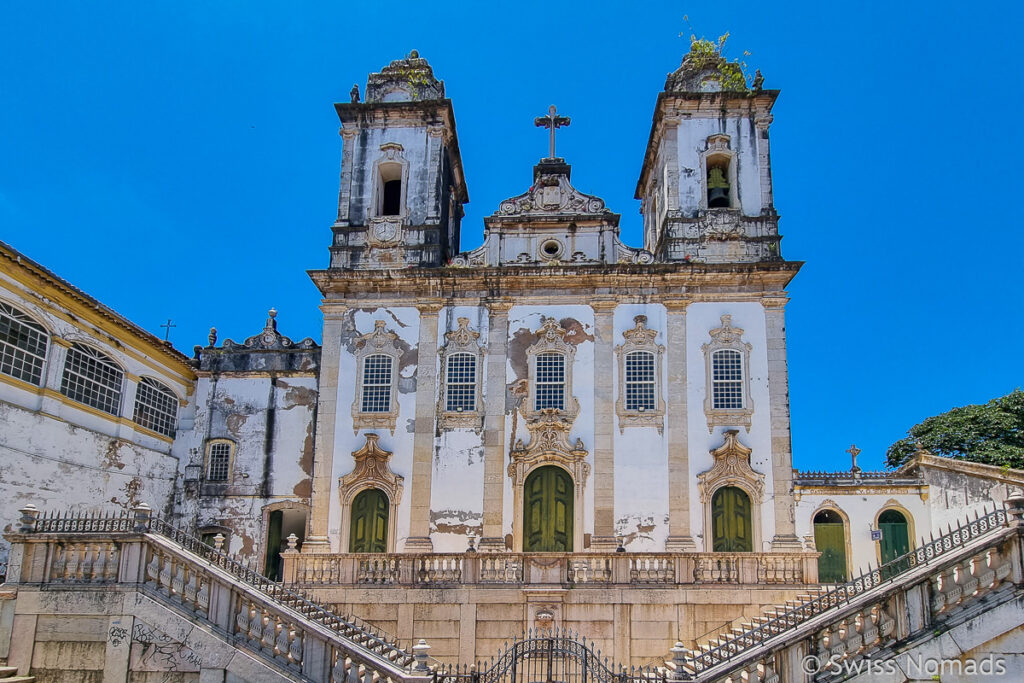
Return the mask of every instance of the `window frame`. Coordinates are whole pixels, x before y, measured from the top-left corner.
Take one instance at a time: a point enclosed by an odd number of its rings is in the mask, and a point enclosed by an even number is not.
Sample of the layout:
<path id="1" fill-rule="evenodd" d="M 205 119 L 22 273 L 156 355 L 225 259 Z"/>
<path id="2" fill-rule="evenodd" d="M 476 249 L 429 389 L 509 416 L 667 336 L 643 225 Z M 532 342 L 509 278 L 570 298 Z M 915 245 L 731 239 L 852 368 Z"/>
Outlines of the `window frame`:
<path id="1" fill-rule="evenodd" d="M 563 339 L 568 332 L 553 318 L 543 317 L 541 326 L 535 333 L 539 340 L 527 349 L 529 378 L 527 395 L 524 400 L 521 411 L 528 421 L 535 420 L 547 412 L 552 412 L 571 421 L 579 414 L 579 404 L 573 393 L 573 365 L 576 347 Z M 563 356 L 563 408 L 537 408 L 537 397 L 538 377 L 537 364 L 538 358 L 547 353 L 557 353 Z"/>
<path id="2" fill-rule="evenodd" d="M 74 402 L 113 417 L 120 417 L 124 402 L 126 373 L 123 367 L 107 354 L 92 346 L 78 342 L 74 342 L 66 350 L 64 365 L 61 375 L 61 382 L 60 393 Z M 116 400 L 112 410 L 90 402 L 69 393 L 71 389 L 68 385 L 69 374 L 73 375 L 80 380 L 76 383 L 84 387 L 97 385 L 116 395 Z M 70 367 L 74 354 L 87 358 L 107 367 L 112 372 L 119 376 L 116 389 L 82 373 Z"/>
<path id="3" fill-rule="evenodd" d="M 39 387 L 44 387 L 46 379 L 47 362 L 51 345 L 50 332 L 44 325 L 23 310 L 6 301 L 0 301 L 0 316 L 10 319 L 12 323 L 28 329 L 33 333 L 40 336 L 43 343 L 42 356 L 31 350 L 5 340 L 0 339 L 0 374 Z M 14 362 L 20 359 L 22 368 L 26 367 L 23 355 L 38 360 L 38 381 L 14 373 Z M 11 368 L 10 372 L 2 370 L 9 361 Z M 12 350 L 8 357 L 8 349 Z M 34 374 L 29 376 L 34 378 Z"/>
<path id="4" fill-rule="evenodd" d="M 656 343 L 658 332 L 647 327 L 647 315 L 634 316 L 634 327 L 623 332 L 624 343 L 616 346 L 615 351 L 618 357 L 618 398 L 616 402 L 616 410 L 621 434 L 628 427 L 655 427 L 659 434 L 663 434 L 666 406 L 663 395 L 663 357 L 665 346 Z M 629 382 L 627 374 L 629 356 L 636 353 L 644 353 L 653 356 L 653 407 L 649 409 L 631 409 L 627 406 Z"/>
<path id="5" fill-rule="evenodd" d="M 471 428 L 478 432 L 482 429 L 484 408 L 482 376 L 484 371 L 484 362 L 485 352 L 479 341 L 481 333 L 471 328 L 467 317 L 458 317 L 457 328 L 445 333 L 445 345 L 439 350 L 440 360 L 440 388 L 437 413 L 440 429 Z M 454 385 L 450 380 L 451 361 L 462 354 L 473 358 L 475 365 L 474 376 L 472 382 L 457 382 L 458 386 L 473 386 L 474 395 L 470 409 L 456 410 L 449 409 L 450 388 Z"/>
<path id="6" fill-rule="evenodd" d="M 371 429 L 388 428 L 393 434 L 396 428 L 399 411 L 397 391 L 398 378 L 400 370 L 400 351 L 396 345 L 398 335 L 386 328 L 386 320 L 374 320 L 374 331 L 357 337 L 355 355 L 356 369 L 356 380 L 351 414 L 353 422 L 353 431 L 356 435 L 359 429 Z M 367 359 L 378 355 L 383 355 L 391 358 L 391 372 L 389 389 L 387 391 L 389 408 L 385 411 L 363 411 L 364 391 L 364 377 Z"/>
<path id="7" fill-rule="evenodd" d="M 221 485 L 228 485 L 232 482 L 233 476 L 233 469 L 235 456 L 236 444 L 233 440 L 225 438 L 213 438 L 206 441 L 205 453 L 203 473 L 203 482 L 208 484 Z M 211 478 L 211 472 L 213 465 L 213 451 L 215 446 L 227 446 L 227 459 L 225 465 L 225 475 L 223 479 L 215 479 Z"/>
<path id="8" fill-rule="evenodd" d="M 144 376 L 137 381 L 133 411 L 133 422 L 142 429 L 173 439 L 176 434 L 178 409 L 180 405 L 180 399 L 168 385 L 152 377 Z M 164 395 L 170 401 L 172 412 L 166 413 L 158 413 L 160 406 L 155 406 L 152 402 L 146 403 L 143 398 L 143 387 L 148 391 Z M 159 425 L 151 424 L 146 424 L 140 420 L 140 404 L 147 410 L 155 413 L 161 417 L 165 418 L 169 426 L 165 429 L 161 429 Z"/>
<path id="9" fill-rule="evenodd" d="M 701 348 L 705 356 L 705 393 L 704 408 L 710 434 L 716 425 L 723 426 L 743 426 L 749 433 L 754 406 L 750 388 L 750 353 L 753 345 L 741 340 L 745 330 L 732 326 L 732 314 L 723 314 L 720 319 L 721 327 L 709 331 L 710 342 L 703 344 Z M 739 353 L 741 370 L 740 388 L 742 408 L 719 408 L 714 405 L 714 357 L 717 351 L 731 350 Z"/>

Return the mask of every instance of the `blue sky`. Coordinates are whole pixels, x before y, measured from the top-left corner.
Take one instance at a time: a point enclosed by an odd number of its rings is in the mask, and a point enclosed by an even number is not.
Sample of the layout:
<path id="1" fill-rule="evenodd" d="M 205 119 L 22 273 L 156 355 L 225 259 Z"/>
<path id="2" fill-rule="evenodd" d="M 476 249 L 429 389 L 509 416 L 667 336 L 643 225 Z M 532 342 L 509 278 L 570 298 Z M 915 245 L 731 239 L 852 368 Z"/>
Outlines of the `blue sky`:
<path id="1" fill-rule="evenodd" d="M 346 101 L 352 84 L 414 48 L 430 62 L 453 100 L 471 200 L 463 226 L 464 250 L 482 241 L 482 218 L 529 185 L 532 164 L 546 152 L 546 135 L 532 124 L 554 102 L 573 122 L 559 137 L 559 152 L 573 164 L 573 183 L 622 214 L 623 240 L 641 244 L 639 206 L 633 195 L 657 94 L 687 48 L 685 14 L 697 32 L 712 38 L 729 30 L 727 53 L 763 70 L 766 87 L 782 89 L 772 129 L 773 174 L 786 258 L 808 262 L 791 287 L 788 327 L 795 466 L 806 468 L 847 467 L 850 442 L 863 448 L 862 464 L 879 467 L 886 447 L 918 420 L 957 405 L 988 400 L 1024 384 L 1021 348 L 1022 159 L 1020 30 L 1024 23 L 1022 3 L 874 2 L 591 2 L 587 3 L 86 2 L 6 2 L 0 39 L 0 237 L 155 334 L 168 316 L 176 322 L 170 338 L 184 353 L 205 342 L 209 326 L 237 341 L 260 330 L 269 306 L 278 307 L 281 331 L 295 338 L 320 336 L 319 295 L 304 271 L 324 267 L 337 200 L 340 144 L 332 102 Z"/>

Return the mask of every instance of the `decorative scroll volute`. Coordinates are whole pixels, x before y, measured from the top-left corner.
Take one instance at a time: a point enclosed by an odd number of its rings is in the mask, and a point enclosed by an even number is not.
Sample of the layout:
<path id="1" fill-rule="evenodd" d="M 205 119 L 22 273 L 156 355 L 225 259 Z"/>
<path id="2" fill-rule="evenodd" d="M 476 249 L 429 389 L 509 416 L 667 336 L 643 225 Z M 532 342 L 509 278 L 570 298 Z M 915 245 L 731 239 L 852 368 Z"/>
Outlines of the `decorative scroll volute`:
<path id="1" fill-rule="evenodd" d="M 715 491 L 724 486 L 735 486 L 751 494 L 751 502 L 756 505 L 763 501 L 764 493 L 764 475 L 753 470 L 750 464 L 750 456 L 753 451 L 739 442 L 737 430 L 727 430 L 724 434 L 725 441 L 723 445 L 711 451 L 714 461 L 713 466 L 707 471 L 698 475 L 698 484 L 701 501 L 707 503 Z"/>
<path id="2" fill-rule="evenodd" d="M 403 477 L 391 471 L 389 465 L 392 452 L 382 449 L 379 445 L 379 435 L 374 433 L 366 433 L 364 446 L 351 454 L 356 463 L 352 472 L 341 477 L 339 481 L 339 489 L 343 505 L 348 505 L 357 492 L 369 488 L 377 488 L 385 492 L 393 506 L 397 506 L 403 490 Z"/>

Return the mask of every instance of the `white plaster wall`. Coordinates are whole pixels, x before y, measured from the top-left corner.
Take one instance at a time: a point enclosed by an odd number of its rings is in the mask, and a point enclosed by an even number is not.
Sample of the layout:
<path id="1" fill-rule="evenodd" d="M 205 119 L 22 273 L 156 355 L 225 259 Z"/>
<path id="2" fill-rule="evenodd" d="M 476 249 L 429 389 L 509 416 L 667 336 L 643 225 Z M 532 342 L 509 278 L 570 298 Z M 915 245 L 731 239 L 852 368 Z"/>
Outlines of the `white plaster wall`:
<path id="1" fill-rule="evenodd" d="M 730 147 L 736 167 L 739 198 L 743 213 L 750 216 L 759 215 L 762 209 L 761 202 L 760 172 L 758 162 L 756 129 L 752 118 L 735 118 L 700 118 L 684 119 L 678 127 L 678 147 L 680 210 L 685 215 L 693 215 L 700 208 L 703 189 L 701 154 L 707 149 L 707 138 L 714 134 L 727 134 L 730 138 Z"/>
<path id="2" fill-rule="evenodd" d="M 661 434 L 656 427 L 629 427 L 621 430 L 616 414 L 613 441 L 615 457 L 614 476 L 615 500 L 614 504 L 615 534 L 622 537 L 629 551 L 642 552 L 664 551 L 668 532 L 669 501 L 668 472 L 667 423 L 672 416 L 666 415 Z M 624 343 L 623 332 L 635 328 L 635 316 L 644 314 L 648 318 L 646 326 L 659 332 L 654 342 L 667 348 L 666 334 L 667 325 L 665 307 L 659 304 L 631 304 L 618 306 L 614 312 L 614 347 Z M 614 400 L 618 402 L 622 388 L 619 356 L 616 352 L 613 356 L 613 371 L 610 377 L 602 373 L 593 373 L 606 381 L 613 381 Z M 664 352 L 661 357 L 661 371 L 659 379 L 662 400 L 667 404 L 667 383 L 668 379 L 666 357 Z"/>
<path id="3" fill-rule="evenodd" d="M 482 534 L 484 482 L 484 445 L 482 429 L 457 428 L 442 431 L 435 439 L 432 460 L 431 495 L 431 534 L 434 550 L 438 552 L 463 552 L 467 546 L 467 534 L 472 533 L 478 540 Z M 458 329 L 458 317 L 469 318 L 469 328 L 481 334 L 477 342 L 485 351 L 478 364 L 479 390 L 485 397 L 486 356 L 489 334 L 489 317 L 486 307 L 455 306 L 442 309 L 438 316 L 438 350 L 442 350 L 445 343 L 445 333 Z M 437 398 L 439 410 L 444 379 L 441 375 L 440 353 L 437 360 L 438 368 Z"/>
<path id="4" fill-rule="evenodd" d="M 0 505 L 0 529 L 5 531 L 16 528 L 20 508 L 30 503 L 43 512 L 127 510 L 144 501 L 159 515 L 168 510 L 177 476 L 178 459 L 167 454 L 0 401 Z M 9 546 L 0 539 L 0 560 L 6 560 Z"/>
<path id="5" fill-rule="evenodd" d="M 852 492 L 848 495 L 824 494 L 802 494 L 795 507 L 796 534 L 802 540 L 813 539 L 813 517 L 823 506 L 826 501 L 838 507 L 846 516 L 849 521 L 848 531 L 852 556 L 853 577 L 857 575 L 870 564 L 873 568 L 879 564 L 880 557 L 879 542 L 870 540 L 870 530 L 876 527 L 876 520 L 881 511 L 897 504 L 900 512 L 910 516 L 908 533 L 913 547 L 917 546 L 922 533 L 926 535 L 931 527 L 930 512 L 926 503 L 916 494 L 869 493 L 859 494 Z"/>
<path id="6" fill-rule="evenodd" d="M 339 373 L 332 481 L 331 509 L 329 520 L 329 536 L 334 552 L 341 552 L 341 509 L 337 482 L 340 477 L 351 472 L 355 466 L 350 454 L 365 445 L 365 433 L 372 431 L 380 435 L 379 447 L 394 453 L 389 463 L 390 469 L 404 478 L 404 488 L 396 522 L 396 549 L 401 550 L 409 534 L 410 522 L 410 501 L 413 496 L 430 495 L 426 492 L 414 491 L 412 487 L 412 472 L 415 414 L 415 392 L 408 388 L 415 384 L 416 364 L 399 365 L 397 398 L 399 409 L 395 433 L 387 429 L 371 430 L 358 430 L 359 434 L 353 434 L 351 408 L 355 399 L 356 379 L 356 363 L 353 344 L 342 344 L 340 352 Z M 376 320 L 386 320 L 388 330 L 398 335 L 397 346 L 405 345 L 413 351 L 417 348 L 419 336 L 419 311 L 413 307 L 390 307 L 352 310 L 349 314 L 354 325 L 356 337 L 372 332 Z"/>
<path id="7" fill-rule="evenodd" d="M 764 498 L 760 510 L 761 546 L 754 551 L 768 551 L 775 532 L 770 414 L 765 315 L 760 303 L 750 302 L 692 303 L 686 310 L 687 360 L 688 453 L 690 466 L 691 497 L 690 502 L 691 527 L 698 549 L 711 550 L 711 540 L 705 532 L 705 506 L 700 499 L 696 477 L 712 467 L 714 459 L 709 452 L 724 444 L 724 431 L 731 428 L 739 429 L 739 442 L 752 449 L 751 468 L 764 475 Z M 700 348 L 711 341 L 710 331 L 720 327 L 722 314 L 732 314 L 732 327 L 744 329 L 742 340 L 752 345 L 749 367 L 750 392 L 754 410 L 749 431 L 743 426 L 715 426 L 710 434 L 703 405 L 708 389 L 705 354 Z M 679 353 L 678 349 L 670 349 L 666 353 Z"/>

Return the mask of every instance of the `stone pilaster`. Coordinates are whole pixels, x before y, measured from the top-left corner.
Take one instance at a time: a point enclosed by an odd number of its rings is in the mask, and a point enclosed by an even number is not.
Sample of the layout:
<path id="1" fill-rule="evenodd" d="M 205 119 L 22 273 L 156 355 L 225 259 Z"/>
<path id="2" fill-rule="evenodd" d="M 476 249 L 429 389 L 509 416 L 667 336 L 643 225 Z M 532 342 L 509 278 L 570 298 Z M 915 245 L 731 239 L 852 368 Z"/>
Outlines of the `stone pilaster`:
<path id="1" fill-rule="evenodd" d="M 761 209 L 768 209 L 773 207 L 773 193 L 771 171 L 769 135 L 769 127 L 773 119 L 772 114 L 762 114 L 755 117 L 755 125 L 758 132 L 757 139 L 758 161 L 760 173 L 761 197 Z"/>
<path id="2" fill-rule="evenodd" d="M 484 443 L 484 472 L 483 531 L 479 546 L 482 551 L 502 551 L 505 547 L 502 528 L 505 457 L 505 414 L 508 325 L 508 314 L 511 304 L 503 301 L 492 301 L 487 303 L 489 312 L 488 343 L 484 381 L 485 391 L 485 409 L 483 439 Z"/>
<path id="3" fill-rule="evenodd" d="M 614 550 L 616 546 L 614 512 L 614 424 L 615 420 L 613 371 L 614 355 L 614 312 L 616 305 L 615 300 L 600 300 L 590 302 L 595 313 L 594 340 L 594 440 L 593 451 L 594 473 L 593 479 L 594 493 L 594 529 L 590 547 L 595 550 Z"/>
<path id="4" fill-rule="evenodd" d="M 668 439 L 669 529 L 669 535 L 666 541 L 666 552 L 695 551 L 696 547 L 692 537 L 690 513 L 690 498 L 691 480 L 688 453 L 687 358 L 686 319 L 686 309 L 691 301 L 685 299 L 665 300 L 666 314 L 666 359 L 668 376 L 666 424 Z"/>
<path id="5" fill-rule="evenodd" d="M 441 155 L 441 150 L 445 132 L 444 126 L 432 126 L 427 129 L 428 137 L 429 160 L 428 171 L 431 179 L 428 183 L 427 212 L 427 221 L 435 221 L 440 217 L 438 190 L 441 184 L 439 178 L 442 172 Z"/>
<path id="6" fill-rule="evenodd" d="M 410 493 L 410 531 L 405 543 L 405 551 L 429 552 L 433 550 L 430 533 L 431 485 L 436 412 L 438 345 L 438 313 L 441 307 L 441 303 L 422 303 L 417 305 L 420 314 L 417 355 L 414 442 L 413 447 L 412 481 Z"/>
<path id="7" fill-rule="evenodd" d="M 345 308 L 326 305 L 324 309 L 324 323 L 317 411 L 317 420 L 310 513 L 309 530 L 302 547 L 303 552 L 331 553 L 329 535 L 329 518 L 334 486 L 333 482 L 335 434 L 338 411 L 338 379 Z"/>
<path id="8" fill-rule="evenodd" d="M 765 310 L 771 433 L 774 508 L 776 532 L 772 542 L 772 550 L 800 549 L 800 543 L 795 534 L 794 503 L 792 488 L 792 465 L 790 419 L 784 309 L 788 299 L 785 295 L 762 298 L 762 304 Z"/>
<path id="9" fill-rule="evenodd" d="M 665 118 L 664 123 L 664 147 L 666 170 L 666 208 L 670 215 L 675 214 L 679 209 L 679 174 L 678 151 L 678 133 L 680 120 L 676 118 Z"/>
<path id="10" fill-rule="evenodd" d="M 67 351 L 72 343 L 57 336 L 53 336 L 47 354 L 43 384 L 44 389 L 51 390 L 59 395 L 61 389 L 63 372 L 66 361 Z M 40 398 L 39 409 L 43 412 L 55 416 L 60 417 L 62 410 L 62 404 L 59 398 L 51 395 L 44 391 Z"/>
<path id="11" fill-rule="evenodd" d="M 339 133 L 343 140 L 342 163 L 339 198 L 338 222 L 348 223 L 350 219 L 350 209 L 354 146 L 358 131 L 353 128 L 342 127 Z"/>

